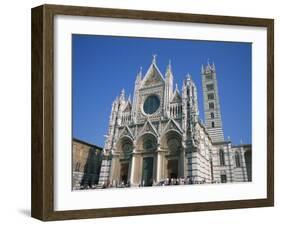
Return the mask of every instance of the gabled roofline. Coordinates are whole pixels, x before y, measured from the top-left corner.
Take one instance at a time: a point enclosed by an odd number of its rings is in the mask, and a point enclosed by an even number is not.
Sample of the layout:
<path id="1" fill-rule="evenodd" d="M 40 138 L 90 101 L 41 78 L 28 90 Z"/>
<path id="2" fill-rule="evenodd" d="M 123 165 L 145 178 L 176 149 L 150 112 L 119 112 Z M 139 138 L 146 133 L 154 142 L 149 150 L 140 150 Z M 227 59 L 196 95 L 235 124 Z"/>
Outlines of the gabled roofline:
<path id="1" fill-rule="evenodd" d="M 132 132 L 128 126 L 129 125 L 125 125 L 122 131 L 123 132 L 121 132 L 119 137 L 122 137 L 122 133 L 127 129 L 130 135 L 134 140 L 135 138 Z"/>
<path id="2" fill-rule="evenodd" d="M 174 97 L 175 99 L 176 95 L 177 93 L 182 101 L 182 98 L 178 89 L 177 88 L 174 92 L 172 97 L 170 101 L 172 104 Z M 176 100 L 175 103 L 177 103 Z"/>
<path id="3" fill-rule="evenodd" d="M 140 89 L 141 89 L 143 85 L 147 79 L 147 78 L 149 74 L 150 70 L 152 70 L 152 67 L 155 67 L 156 70 L 159 74 L 163 82 L 165 83 L 165 80 L 161 72 L 155 63 L 152 63 L 145 74 L 142 80 L 140 85 Z"/>
<path id="4" fill-rule="evenodd" d="M 147 123 L 148 124 L 149 124 L 153 130 L 154 134 L 155 133 L 158 137 L 159 135 L 156 129 L 153 125 L 149 119 L 149 117 L 144 124 L 143 127 L 143 128 L 140 132 L 141 135 L 144 134 L 143 131 Z"/>
<path id="5" fill-rule="evenodd" d="M 127 107 L 129 104 L 131 107 L 132 108 L 132 104 L 128 101 L 126 101 L 126 105 L 125 105 L 123 110 L 121 111 L 125 112 L 124 111 Z M 132 109 L 131 109 L 131 110 L 132 110 Z"/>
<path id="6" fill-rule="evenodd" d="M 182 133 L 184 132 L 182 130 L 176 121 L 172 118 L 169 120 L 168 121 L 164 129 L 163 128 L 163 132 L 168 131 L 167 128 L 169 123 L 173 122 L 176 126 L 178 130 Z"/>
<path id="7" fill-rule="evenodd" d="M 72 141 L 73 141 L 84 144 L 85 145 L 98 149 L 102 150 L 103 148 L 93 144 L 87 142 L 79 139 L 78 138 L 74 138 L 73 136 Z"/>

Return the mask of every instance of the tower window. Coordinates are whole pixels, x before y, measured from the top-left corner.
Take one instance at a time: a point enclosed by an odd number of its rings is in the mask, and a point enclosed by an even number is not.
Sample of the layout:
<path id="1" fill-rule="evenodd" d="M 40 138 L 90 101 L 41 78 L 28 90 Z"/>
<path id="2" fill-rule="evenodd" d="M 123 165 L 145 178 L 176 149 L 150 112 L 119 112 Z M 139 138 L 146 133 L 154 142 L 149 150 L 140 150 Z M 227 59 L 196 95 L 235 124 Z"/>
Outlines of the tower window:
<path id="1" fill-rule="evenodd" d="M 221 177 L 221 183 L 227 183 L 227 178 L 226 174 L 222 174 Z"/>
<path id="2" fill-rule="evenodd" d="M 206 79 L 212 79 L 212 74 L 208 74 L 207 76 L 206 74 Z"/>
<path id="3" fill-rule="evenodd" d="M 213 122 L 211 124 L 213 129 L 214 127 L 215 129 L 215 123 Z"/>
<path id="4" fill-rule="evenodd" d="M 214 84 L 208 84 L 206 85 L 207 91 L 215 90 L 214 89 Z"/>
<path id="5" fill-rule="evenodd" d="M 76 164 L 75 171 L 79 171 L 80 169 L 80 163 L 78 161 Z"/>
<path id="6" fill-rule="evenodd" d="M 225 159 L 224 152 L 221 148 L 219 151 L 220 164 L 221 166 L 225 166 Z"/>
<path id="7" fill-rule="evenodd" d="M 209 104 L 209 109 L 214 109 L 214 104 L 215 103 L 211 102 Z"/>
<path id="8" fill-rule="evenodd" d="M 214 98 L 214 93 L 209 93 L 208 96 L 208 100 L 213 100 Z"/>
<path id="9" fill-rule="evenodd" d="M 236 167 L 240 167 L 240 156 L 238 152 L 236 152 L 235 155 L 235 159 Z"/>
<path id="10" fill-rule="evenodd" d="M 214 119 L 214 113 L 212 111 L 210 114 L 211 119 Z"/>

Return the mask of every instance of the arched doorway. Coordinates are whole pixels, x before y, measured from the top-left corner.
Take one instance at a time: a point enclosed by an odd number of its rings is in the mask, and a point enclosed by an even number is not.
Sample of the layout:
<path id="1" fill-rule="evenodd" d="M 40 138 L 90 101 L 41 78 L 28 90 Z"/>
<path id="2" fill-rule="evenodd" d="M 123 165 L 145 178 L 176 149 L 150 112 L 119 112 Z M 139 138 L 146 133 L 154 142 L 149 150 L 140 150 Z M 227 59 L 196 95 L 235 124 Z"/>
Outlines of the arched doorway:
<path id="1" fill-rule="evenodd" d="M 245 161 L 247 174 L 248 180 L 248 181 L 252 181 L 252 157 L 251 150 L 247 150 L 244 154 Z"/>
<path id="2" fill-rule="evenodd" d="M 154 135 L 150 133 L 146 133 L 139 138 L 138 146 L 138 150 L 142 153 L 142 160 L 141 181 L 141 185 L 144 186 L 152 186 L 155 178 L 155 159 L 157 147 L 157 139 Z"/>
<path id="3" fill-rule="evenodd" d="M 168 132 L 162 137 L 161 142 L 161 149 L 165 150 L 166 155 L 165 153 L 166 165 L 165 174 L 166 178 L 169 178 L 169 180 L 176 179 L 182 176 L 183 176 L 183 162 L 182 164 L 183 159 L 181 157 L 181 153 L 182 143 L 181 145 L 182 138 L 180 134 L 176 131 L 173 131 L 173 130 Z"/>
<path id="4" fill-rule="evenodd" d="M 129 173 L 130 175 L 131 156 L 133 148 L 133 143 L 131 139 L 127 137 L 123 137 L 120 141 L 119 147 L 120 153 L 119 160 L 120 166 L 119 179 L 119 183 L 125 185 L 129 184 L 130 177 Z"/>

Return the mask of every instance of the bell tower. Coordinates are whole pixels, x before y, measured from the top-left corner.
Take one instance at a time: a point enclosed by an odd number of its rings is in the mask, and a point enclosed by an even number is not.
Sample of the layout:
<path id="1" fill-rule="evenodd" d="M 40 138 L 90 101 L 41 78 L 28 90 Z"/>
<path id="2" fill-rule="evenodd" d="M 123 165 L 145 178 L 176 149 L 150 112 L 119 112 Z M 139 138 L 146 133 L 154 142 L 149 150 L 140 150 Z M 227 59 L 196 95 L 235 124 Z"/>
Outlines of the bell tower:
<path id="1" fill-rule="evenodd" d="M 202 65 L 201 71 L 204 102 L 204 109 L 205 125 L 208 132 L 212 140 L 212 142 L 223 142 L 224 140 L 224 136 L 222 127 L 222 123 L 219 98 L 217 80 L 216 75 L 216 71 L 214 63 L 211 66 L 208 60 L 207 66 Z"/>

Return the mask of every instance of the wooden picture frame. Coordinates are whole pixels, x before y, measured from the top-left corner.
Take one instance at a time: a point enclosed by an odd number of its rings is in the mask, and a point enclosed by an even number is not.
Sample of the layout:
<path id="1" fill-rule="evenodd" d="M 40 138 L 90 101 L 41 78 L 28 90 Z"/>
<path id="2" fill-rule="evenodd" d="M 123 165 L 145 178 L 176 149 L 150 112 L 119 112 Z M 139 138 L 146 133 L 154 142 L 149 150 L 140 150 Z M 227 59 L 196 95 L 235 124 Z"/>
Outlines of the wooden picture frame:
<path id="1" fill-rule="evenodd" d="M 32 118 L 32 188 L 31 213 L 32 217 L 45 221 L 56 220 L 91 218 L 123 216 L 151 214 L 157 214 L 181 212 L 214 210 L 274 206 L 274 19 L 269 19 L 253 18 L 191 14 L 145 11 L 118 9 L 83 7 L 55 5 L 43 5 L 32 9 Z M 224 25 L 232 25 L 262 27 L 267 28 L 267 160 L 267 198 L 243 200 L 191 203 L 185 203 L 162 205 L 111 208 L 89 209 L 81 209 L 65 211 L 54 211 L 54 141 L 53 137 L 54 133 L 54 87 L 54 15 L 63 15 L 111 18 L 118 18 L 146 20 L 161 21 L 198 23 Z"/>

